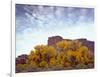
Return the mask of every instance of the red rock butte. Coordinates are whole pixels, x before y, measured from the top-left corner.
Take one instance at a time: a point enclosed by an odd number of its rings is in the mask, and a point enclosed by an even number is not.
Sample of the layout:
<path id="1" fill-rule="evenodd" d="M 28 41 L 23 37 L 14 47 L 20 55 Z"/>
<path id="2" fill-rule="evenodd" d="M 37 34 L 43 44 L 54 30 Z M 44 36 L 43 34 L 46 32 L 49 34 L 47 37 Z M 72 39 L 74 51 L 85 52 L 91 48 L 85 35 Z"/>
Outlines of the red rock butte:
<path id="1" fill-rule="evenodd" d="M 49 37 L 48 40 L 48 46 L 53 46 L 58 42 L 65 40 L 70 41 L 72 41 L 72 39 L 64 39 L 60 36 L 51 36 L 53 37 Z M 94 54 L 94 41 L 90 41 L 86 39 L 82 38 L 80 39 L 73 39 L 76 40 L 80 40 L 78 41 L 82 42 L 82 44 L 86 46 L 91 50 L 91 54 L 95 55 Z M 19 56 L 16 58 L 16 64 L 25 64 L 28 57 L 28 55 L 27 54 L 23 54 Z"/>
<path id="2" fill-rule="evenodd" d="M 58 42 L 65 40 L 70 41 L 72 41 L 72 39 L 64 39 L 60 36 L 51 36 L 53 37 L 48 37 L 48 46 L 53 46 L 54 45 Z M 79 38 L 81 39 L 75 39 L 73 40 L 77 40 L 81 42 L 82 42 L 82 44 L 86 46 L 94 53 L 94 41 L 91 41 L 84 38 Z"/>

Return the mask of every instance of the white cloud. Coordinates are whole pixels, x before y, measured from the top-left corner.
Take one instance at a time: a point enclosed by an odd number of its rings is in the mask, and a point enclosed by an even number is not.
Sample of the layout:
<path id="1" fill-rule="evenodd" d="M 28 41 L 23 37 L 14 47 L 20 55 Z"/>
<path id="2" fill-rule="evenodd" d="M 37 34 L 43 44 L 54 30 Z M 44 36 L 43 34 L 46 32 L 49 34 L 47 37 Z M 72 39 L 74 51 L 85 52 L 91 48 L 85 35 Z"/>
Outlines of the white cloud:
<path id="1" fill-rule="evenodd" d="M 89 17 L 86 17 L 87 11 L 86 9 L 83 9 L 78 12 L 82 13 L 78 16 L 78 20 L 76 21 L 77 17 L 76 16 L 76 11 L 74 15 L 73 9 L 74 11 L 74 8 L 69 8 L 65 9 L 67 10 L 65 17 L 64 15 L 65 10 L 64 8 L 60 8 L 60 7 L 56 9 L 56 10 L 55 14 L 53 10 L 55 8 L 53 7 L 47 7 L 43 8 L 45 7 L 39 6 L 38 8 L 40 9 L 36 9 L 35 7 L 37 6 L 31 7 L 33 6 L 28 6 L 24 8 L 27 12 L 25 12 L 25 16 L 27 17 L 21 17 L 21 20 L 20 17 L 16 19 L 16 25 L 17 29 L 19 29 L 22 31 L 20 32 L 16 32 L 16 56 L 20 55 L 21 54 L 29 54 L 30 50 L 34 48 L 34 46 L 38 45 L 39 44 L 47 44 L 48 37 L 57 35 L 61 36 L 66 39 L 72 39 L 83 38 L 87 38 L 89 40 L 95 40 L 94 35 L 95 35 L 94 26 L 93 22 L 84 22 L 86 21 L 85 19 Z M 76 23 L 73 23 L 74 20 Z M 41 10 L 39 11 L 37 10 Z M 41 13 L 39 12 L 41 11 Z M 42 12 L 43 10 L 44 12 Z M 45 11 L 44 10 L 45 8 Z"/>
<path id="2" fill-rule="evenodd" d="M 83 38 L 87 38 L 89 40 L 95 40 L 94 36 L 95 32 L 94 33 L 94 28 L 93 24 L 83 24 L 85 23 L 81 24 L 81 23 L 74 27 L 73 26 L 71 27 L 65 25 L 67 24 L 62 24 L 64 23 L 60 24 L 60 26 L 56 26 L 56 27 L 55 29 L 51 28 L 50 30 L 45 30 L 45 27 L 44 29 L 42 28 L 44 30 L 34 32 L 31 28 L 25 29 L 22 34 L 17 34 L 16 42 L 17 50 L 16 52 L 18 53 L 15 55 L 23 54 L 27 54 L 29 53 L 31 49 L 33 49 L 34 46 L 42 44 L 47 44 L 48 37 L 52 36 L 59 35 L 66 39 L 74 39 Z M 61 27 L 61 24 L 62 25 L 66 26 L 65 27 Z"/>

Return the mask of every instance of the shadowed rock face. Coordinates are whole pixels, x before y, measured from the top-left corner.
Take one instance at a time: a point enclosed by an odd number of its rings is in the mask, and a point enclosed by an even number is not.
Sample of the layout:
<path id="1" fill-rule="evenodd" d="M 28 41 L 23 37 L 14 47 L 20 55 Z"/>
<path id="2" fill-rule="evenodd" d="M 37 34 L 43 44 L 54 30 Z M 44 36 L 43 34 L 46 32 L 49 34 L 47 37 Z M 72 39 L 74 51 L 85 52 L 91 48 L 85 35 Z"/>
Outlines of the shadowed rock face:
<path id="1" fill-rule="evenodd" d="M 63 40 L 63 38 L 59 36 L 52 36 L 54 37 L 49 37 L 48 39 L 48 43 L 49 47 L 50 45 L 54 45 L 58 42 Z"/>
<path id="2" fill-rule="evenodd" d="M 16 58 L 16 64 L 26 64 L 26 61 L 28 57 L 28 55 L 24 54 L 19 56 Z"/>
<path id="3" fill-rule="evenodd" d="M 90 41 L 86 39 L 77 39 L 83 43 L 83 45 L 87 46 L 94 54 L 94 41 Z"/>
<path id="4" fill-rule="evenodd" d="M 64 39 L 60 36 L 51 36 L 53 37 L 49 37 L 48 40 L 48 46 L 52 46 L 56 44 L 58 42 L 64 40 L 71 41 L 71 39 Z M 90 41 L 86 39 L 82 38 L 80 39 L 74 39 L 76 40 L 80 40 L 78 41 L 82 42 L 82 44 L 88 47 L 92 52 L 93 54 L 94 52 L 94 41 Z"/>
<path id="5" fill-rule="evenodd" d="M 71 41 L 71 45 L 70 43 L 71 47 L 70 47 L 72 51 L 73 49 L 73 51 L 77 49 L 79 44 L 80 47 L 81 42 L 83 46 L 87 46 L 89 50 L 88 55 L 89 55 L 89 59 L 87 63 L 87 60 L 83 62 L 78 62 L 76 61 L 76 57 L 72 55 L 70 56 L 68 61 L 69 61 L 69 62 L 66 62 L 64 61 L 63 65 L 62 63 L 63 66 L 58 67 L 59 64 L 57 63 L 58 64 L 56 68 L 54 64 L 53 69 L 50 65 L 50 68 L 49 65 L 47 69 L 47 67 L 42 67 L 41 69 L 40 65 L 39 65 L 35 67 L 34 68 L 34 63 L 32 67 L 32 64 L 30 68 L 30 63 L 27 63 L 28 59 L 28 55 L 27 54 L 23 54 L 17 57 L 16 60 L 16 73 L 25 72 L 32 72 L 43 71 L 58 70 L 63 70 L 67 69 L 65 70 L 70 69 L 84 69 L 88 68 L 86 69 L 90 68 L 94 68 L 94 59 L 92 59 L 92 56 L 94 58 L 94 41 L 90 41 L 86 39 L 83 38 L 79 39 L 73 39 L 75 40 L 69 39 L 64 39 L 60 36 L 52 36 L 54 37 L 50 37 L 49 36 L 47 45 L 50 46 L 56 46 L 56 42 L 57 43 L 64 40 L 65 42 L 65 40 L 70 41 Z M 51 59 L 50 59 L 49 55 L 50 57 L 49 53 L 48 56 L 46 53 L 45 58 L 46 58 L 45 61 L 49 64 Z M 69 63 L 70 62 L 70 63 L 71 65 L 68 64 L 66 68 L 65 64 L 68 63 Z M 59 51 L 59 47 L 58 50 L 58 51 L 57 50 L 57 47 L 55 52 L 60 52 Z M 58 55 L 57 56 L 56 54 L 55 59 L 57 59 Z M 41 61 L 41 58 L 38 63 L 38 65 Z M 24 69 L 23 67 L 24 65 Z"/>
<path id="6" fill-rule="evenodd" d="M 63 41 L 61 40 L 73 41 L 70 39 L 64 39 L 60 36 L 52 36 L 54 37 L 49 37 L 48 40 L 48 46 L 53 46 L 58 42 Z M 86 46 L 90 49 L 92 55 L 93 54 L 94 56 L 94 41 L 90 41 L 86 39 L 82 38 L 80 39 L 74 39 L 76 40 L 80 40 L 78 41 L 82 42 L 82 44 Z M 24 54 L 21 55 L 16 58 L 16 64 L 26 64 L 26 61 L 28 57 L 28 55 Z"/>

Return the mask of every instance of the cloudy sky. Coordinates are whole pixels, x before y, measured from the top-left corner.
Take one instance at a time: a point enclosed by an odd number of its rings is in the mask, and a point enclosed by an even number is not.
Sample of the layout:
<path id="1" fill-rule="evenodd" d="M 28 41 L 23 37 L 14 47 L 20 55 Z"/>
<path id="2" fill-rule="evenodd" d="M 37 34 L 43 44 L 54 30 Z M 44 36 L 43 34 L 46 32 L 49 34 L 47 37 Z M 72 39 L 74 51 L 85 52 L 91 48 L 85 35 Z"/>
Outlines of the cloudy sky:
<path id="1" fill-rule="evenodd" d="M 72 39 L 83 38 L 87 38 L 88 40 L 92 40 L 96 39 L 94 37 L 95 33 L 94 28 L 94 9 L 92 8 L 72 7 L 68 7 L 50 6 L 30 5 L 16 4 L 16 56 L 20 55 L 21 54 L 29 54 L 30 50 L 34 49 L 34 46 L 41 44 L 47 44 L 48 37 L 58 35 L 63 37 L 64 38 Z"/>

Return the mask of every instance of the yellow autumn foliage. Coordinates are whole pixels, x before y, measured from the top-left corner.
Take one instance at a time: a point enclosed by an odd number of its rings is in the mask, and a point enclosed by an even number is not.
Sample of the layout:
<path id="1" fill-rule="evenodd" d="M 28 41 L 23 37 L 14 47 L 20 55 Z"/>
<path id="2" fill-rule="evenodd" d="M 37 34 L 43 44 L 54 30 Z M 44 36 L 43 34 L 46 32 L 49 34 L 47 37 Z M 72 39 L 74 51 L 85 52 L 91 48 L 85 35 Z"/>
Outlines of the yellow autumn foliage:
<path id="1" fill-rule="evenodd" d="M 89 63 L 93 63 L 94 61 L 94 56 L 92 55 L 90 55 L 90 51 L 89 48 L 83 45 L 82 44 L 82 43 L 77 40 L 71 41 L 63 40 L 65 41 L 61 41 L 57 43 L 56 42 L 56 46 L 40 45 L 35 46 L 34 50 L 31 51 L 28 57 L 28 61 L 26 65 L 17 65 L 16 69 L 17 68 L 20 68 L 20 70 L 24 70 L 27 66 L 27 70 L 29 68 L 32 70 L 38 68 L 59 68 L 60 66 L 60 70 L 62 68 L 72 68 L 73 66 L 73 69 L 76 65 L 77 68 L 81 68 L 83 65 L 84 69 Z"/>

